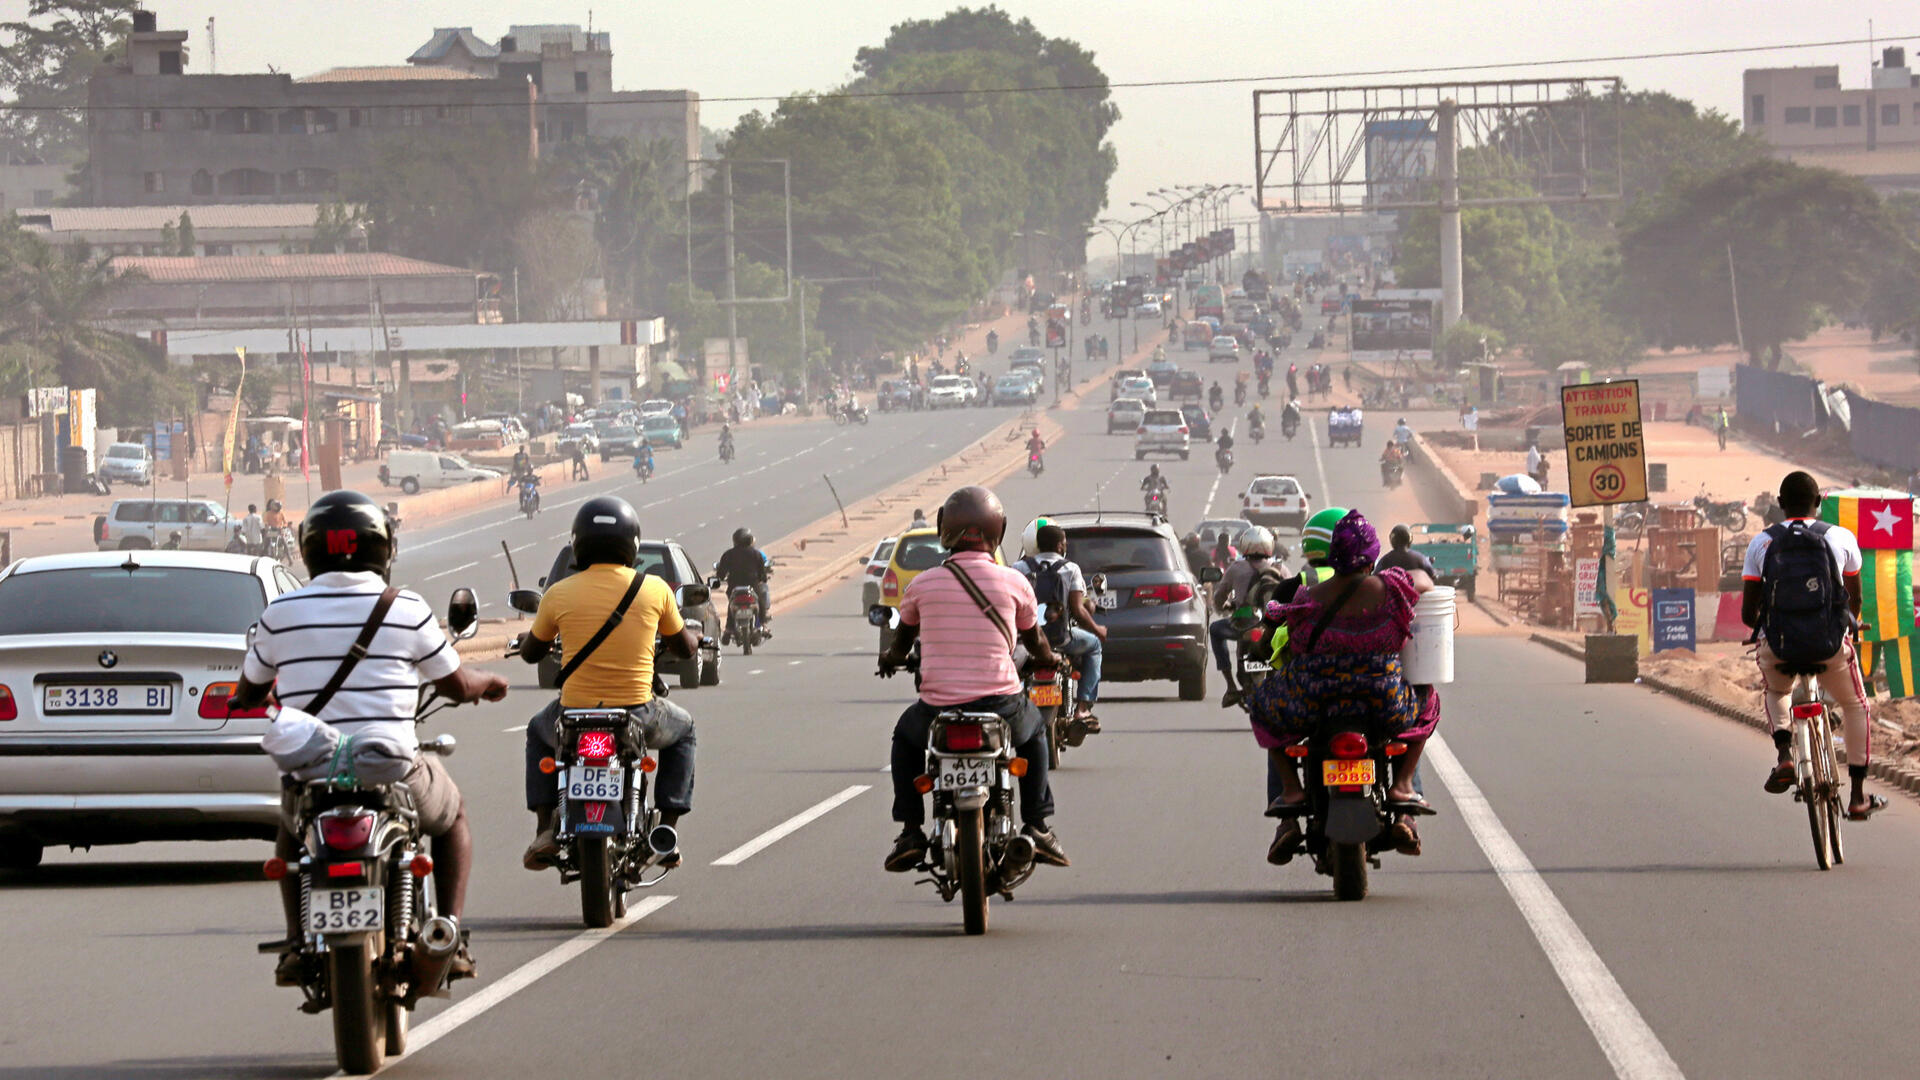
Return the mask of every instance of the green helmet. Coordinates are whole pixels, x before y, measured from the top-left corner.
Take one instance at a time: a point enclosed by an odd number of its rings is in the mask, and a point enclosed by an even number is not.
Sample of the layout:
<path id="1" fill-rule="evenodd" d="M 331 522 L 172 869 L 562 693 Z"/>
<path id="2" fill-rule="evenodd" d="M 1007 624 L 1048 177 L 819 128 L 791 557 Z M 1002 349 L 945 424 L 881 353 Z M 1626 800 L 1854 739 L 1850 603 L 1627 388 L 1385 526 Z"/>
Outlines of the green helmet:
<path id="1" fill-rule="evenodd" d="M 1326 507 L 1309 518 L 1302 531 L 1301 552 L 1310 563 L 1324 561 L 1329 555 L 1332 528 L 1350 512 L 1346 507 Z"/>

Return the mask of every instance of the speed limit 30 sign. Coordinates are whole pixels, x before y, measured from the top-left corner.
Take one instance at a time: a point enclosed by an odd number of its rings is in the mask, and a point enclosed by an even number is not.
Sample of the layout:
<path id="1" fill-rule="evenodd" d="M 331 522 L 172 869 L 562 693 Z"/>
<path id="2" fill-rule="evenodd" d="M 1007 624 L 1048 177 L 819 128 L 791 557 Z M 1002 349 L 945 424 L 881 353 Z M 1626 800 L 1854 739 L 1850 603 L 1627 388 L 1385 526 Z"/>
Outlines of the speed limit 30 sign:
<path id="1" fill-rule="evenodd" d="M 1646 459 L 1637 380 L 1564 386 L 1561 391 L 1568 470 L 1570 502 L 1577 507 L 1645 501 L 1647 497 Z"/>

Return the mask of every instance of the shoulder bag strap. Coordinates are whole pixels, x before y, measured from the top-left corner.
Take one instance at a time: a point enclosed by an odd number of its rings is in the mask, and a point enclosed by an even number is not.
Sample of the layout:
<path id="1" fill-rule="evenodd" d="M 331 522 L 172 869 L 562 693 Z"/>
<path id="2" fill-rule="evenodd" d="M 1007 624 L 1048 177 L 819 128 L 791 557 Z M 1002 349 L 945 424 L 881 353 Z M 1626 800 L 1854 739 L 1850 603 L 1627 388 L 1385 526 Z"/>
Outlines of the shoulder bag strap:
<path id="1" fill-rule="evenodd" d="M 584 646 L 570 656 L 558 674 L 555 683 L 563 683 L 604 641 L 623 620 L 626 613 L 637 596 L 646 576 L 646 571 L 636 571 L 632 581 L 623 596 L 594 636 L 587 641 Z"/>
<path id="2" fill-rule="evenodd" d="M 317 695 L 306 704 L 304 711 L 316 718 L 342 687 L 347 678 L 365 655 L 400 591 L 389 584 L 378 597 L 367 619 L 346 656 Z"/>
<path id="3" fill-rule="evenodd" d="M 942 565 L 950 570 L 980 609 L 999 631 L 1008 644 L 1010 654 L 1014 650 L 1015 636 L 1010 626 L 979 588 L 950 556 Z"/>
<path id="4" fill-rule="evenodd" d="M 1303 651 L 1310 653 L 1334 617 L 1354 595 L 1364 578 L 1359 578 L 1348 585 L 1326 609 L 1311 630 Z"/>

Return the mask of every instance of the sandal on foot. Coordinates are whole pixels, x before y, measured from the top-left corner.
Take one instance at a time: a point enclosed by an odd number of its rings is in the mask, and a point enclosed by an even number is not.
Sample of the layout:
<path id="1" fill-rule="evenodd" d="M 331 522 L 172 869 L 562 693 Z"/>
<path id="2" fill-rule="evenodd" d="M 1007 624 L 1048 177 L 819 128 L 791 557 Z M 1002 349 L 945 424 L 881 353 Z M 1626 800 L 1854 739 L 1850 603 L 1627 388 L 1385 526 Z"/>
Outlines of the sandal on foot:
<path id="1" fill-rule="evenodd" d="M 1794 766 L 1790 763 L 1780 763 L 1770 774 L 1764 785 L 1764 789 L 1767 793 L 1776 794 L 1785 793 L 1795 786 L 1797 782 L 1797 774 Z"/>
<path id="2" fill-rule="evenodd" d="M 1847 812 L 1847 820 L 1854 822 L 1863 822 L 1868 820 L 1875 814 L 1889 805 L 1887 800 L 1883 797 L 1878 795 L 1869 795 L 1866 807 L 1862 809 L 1849 808 Z"/>
<path id="3" fill-rule="evenodd" d="M 1411 820 L 1401 818 L 1389 830 L 1389 836 L 1397 853 L 1404 855 L 1418 857 L 1422 852 L 1421 840 Z"/>
<path id="4" fill-rule="evenodd" d="M 1280 826 L 1276 831 L 1275 837 L 1267 852 L 1267 860 L 1270 865 L 1285 866 L 1303 846 L 1304 835 L 1297 817 Z"/>
<path id="5" fill-rule="evenodd" d="M 1438 812 L 1420 795 L 1416 794 L 1413 799 L 1405 801 L 1396 801 L 1389 799 L 1384 805 L 1389 812 L 1409 816 L 1432 816 Z"/>
<path id="6" fill-rule="evenodd" d="M 1303 816 L 1310 812 L 1309 800 L 1303 799 L 1299 802 L 1289 803 L 1282 797 L 1274 799 L 1264 813 L 1264 816 L 1275 818 L 1286 818 Z"/>

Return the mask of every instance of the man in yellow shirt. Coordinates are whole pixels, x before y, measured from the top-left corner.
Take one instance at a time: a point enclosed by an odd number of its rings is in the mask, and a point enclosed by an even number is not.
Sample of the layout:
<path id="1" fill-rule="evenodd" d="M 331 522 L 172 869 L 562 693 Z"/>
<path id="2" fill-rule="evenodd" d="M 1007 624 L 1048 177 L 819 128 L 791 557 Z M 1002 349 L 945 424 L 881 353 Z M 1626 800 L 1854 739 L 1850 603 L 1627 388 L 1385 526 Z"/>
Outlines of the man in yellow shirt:
<path id="1" fill-rule="evenodd" d="M 654 797 L 663 824 L 670 826 L 691 809 L 695 746 L 693 719 L 683 708 L 653 694 L 655 641 L 682 658 L 693 656 L 700 637 L 682 620 L 672 589 L 659 577 L 636 578 L 635 563 L 640 535 L 638 516 L 627 501 L 611 495 L 588 499 L 576 514 L 572 530 L 572 561 L 578 572 L 548 586 L 530 632 L 521 642 L 520 655 L 531 664 L 546 656 L 557 639 L 564 638 L 570 649 L 581 650 L 596 636 L 631 590 L 632 599 L 610 633 L 567 675 L 558 697 L 530 720 L 526 740 L 526 802 L 537 818 L 536 836 L 522 859 L 528 870 L 544 870 L 559 851 L 556 822 L 559 793 L 555 775 L 540 771 L 539 762 L 556 751 L 556 725 L 563 708 L 625 707 L 648 748 L 659 752 Z M 678 865 L 677 853 L 661 865 Z"/>

